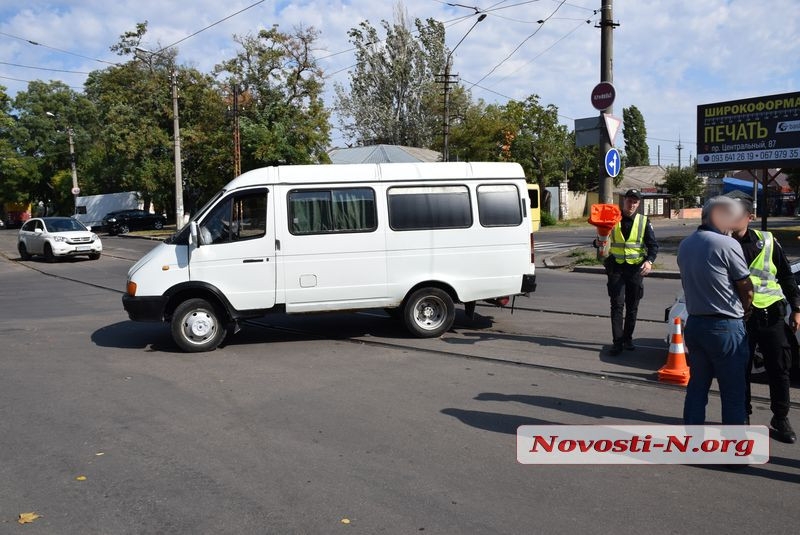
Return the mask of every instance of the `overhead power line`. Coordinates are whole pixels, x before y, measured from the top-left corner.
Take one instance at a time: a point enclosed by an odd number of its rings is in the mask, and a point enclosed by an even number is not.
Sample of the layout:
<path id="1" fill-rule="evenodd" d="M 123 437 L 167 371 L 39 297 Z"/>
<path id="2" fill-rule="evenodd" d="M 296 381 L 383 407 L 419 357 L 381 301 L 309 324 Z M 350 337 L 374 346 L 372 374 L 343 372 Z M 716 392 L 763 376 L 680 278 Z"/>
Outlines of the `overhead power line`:
<path id="1" fill-rule="evenodd" d="M 490 76 L 519 50 L 526 42 L 532 38 L 544 27 L 545 23 L 553 17 L 565 3 L 565 0 L 562 0 L 559 4 L 547 18 L 542 19 L 537 28 L 517 45 L 514 50 L 498 63 L 487 73 L 478 80 L 475 85 L 481 82 Z M 504 6 L 504 8 L 511 7 L 513 6 Z"/>
<path id="2" fill-rule="evenodd" d="M 540 57 L 549 51 L 562 41 L 566 39 L 574 33 L 580 28 L 584 26 L 584 23 L 592 23 L 591 18 L 590 20 L 583 21 L 577 25 L 571 30 L 555 41 L 549 46 L 521 65 L 506 75 L 495 82 L 494 86 L 495 86 L 518 72 L 532 63 Z"/>
<path id="3" fill-rule="evenodd" d="M 22 68 L 40 70 L 54 72 L 58 72 L 74 74 L 80 74 L 87 75 L 91 72 L 60 69 L 48 68 L 18 64 L 0 61 L 0 64 L 5 65 Z"/>
<path id="4" fill-rule="evenodd" d="M 93 61 L 110 65 L 119 65 L 119 63 L 112 62 L 77 53 L 55 47 L 29 39 L 4 32 L 0 32 L 0 35 L 22 41 L 34 46 L 38 46 L 73 56 Z"/>
<path id="5" fill-rule="evenodd" d="M 223 18 L 173 43 L 158 50 L 157 53 L 169 49 L 221 23 L 258 5 L 262 4 L 266 0 L 260 0 Z"/>
<path id="6" fill-rule="evenodd" d="M 37 82 L 41 82 L 41 80 L 34 80 L 24 79 L 13 77 L 4 76 L 0 75 L 0 79 L 10 80 L 20 82 L 28 83 Z M 68 85 L 66 86 L 69 87 L 73 89 L 77 89 L 81 90 L 85 89 L 83 87 Z"/>

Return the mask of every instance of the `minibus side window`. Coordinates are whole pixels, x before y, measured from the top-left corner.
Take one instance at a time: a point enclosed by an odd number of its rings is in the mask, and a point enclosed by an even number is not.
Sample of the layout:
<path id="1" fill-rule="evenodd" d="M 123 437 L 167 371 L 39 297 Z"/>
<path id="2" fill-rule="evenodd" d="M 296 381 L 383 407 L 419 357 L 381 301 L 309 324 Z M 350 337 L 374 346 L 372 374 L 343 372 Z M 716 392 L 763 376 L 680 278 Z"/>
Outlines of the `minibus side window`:
<path id="1" fill-rule="evenodd" d="M 267 215 L 267 200 L 265 191 L 254 194 L 249 194 L 228 198 L 213 208 L 204 220 L 200 230 L 203 243 L 207 245 L 227 243 L 244 240 L 261 238 L 266 235 Z"/>
<path id="2" fill-rule="evenodd" d="M 295 235 L 306 235 L 336 233 L 369 232 L 376 230 L 377 222 L 374 190 L 367 188 L 342 188 L 327 190 L 295 190 L 288 193 L 288 212 L 290 232 Z"/>
<path id="3" fill-rule="evenodd" d="M 534 209 L 539 208 L 539 189 L 534 189 L 528 188 L 528 194 L 530 202 L 529 208 Z"/>
<path id="4" fill-rule="evenodd" d="M 423 230 L 468 228 L 472 226 L 472 215 L 469 192 L 466 186 L 449 186 L 394 187 L 387 190 L 390 227 L 394 230 L 402 231 L 407 230 Z"/>
<path id="5" fill-rule="evenodd" d="M 479 219 L 482 226 L 486 227 L 509 226 L 519 226 L 522 222 L 522 215 L 520 205 L 518 188 L 512 184 L 504 185 L 480 185 L 477 189 L 477 194 L 479 213 Z"/>

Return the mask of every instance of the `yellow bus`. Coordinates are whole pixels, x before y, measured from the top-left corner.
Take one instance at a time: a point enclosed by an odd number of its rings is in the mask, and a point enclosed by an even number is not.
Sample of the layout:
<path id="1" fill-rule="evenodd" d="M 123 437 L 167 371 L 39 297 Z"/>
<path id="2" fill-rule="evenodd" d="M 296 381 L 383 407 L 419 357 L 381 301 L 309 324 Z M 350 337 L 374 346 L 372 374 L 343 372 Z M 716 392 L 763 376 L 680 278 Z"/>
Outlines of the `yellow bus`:
<path id="1" fill-rule="evenodd" d="M 540 193 L 539 185 L 529 183 L 527 186 L 528 191 L 531 225 L 531 233 L 536 232 L 539 230 L 541 222 Z"/>

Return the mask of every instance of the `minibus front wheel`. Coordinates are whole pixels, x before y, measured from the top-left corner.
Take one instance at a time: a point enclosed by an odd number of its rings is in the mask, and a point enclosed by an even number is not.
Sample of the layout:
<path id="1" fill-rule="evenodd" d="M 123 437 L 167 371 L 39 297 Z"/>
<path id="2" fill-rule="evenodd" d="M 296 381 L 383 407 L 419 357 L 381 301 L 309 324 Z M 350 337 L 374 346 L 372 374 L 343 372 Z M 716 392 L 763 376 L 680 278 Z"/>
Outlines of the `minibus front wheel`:
<path id="1" fill-rule="evenodd" d="M 204 299 L 194 298 L 185 301 L 177 307 L 172 315 L 171 328 L 173 339 L 180 348 L 187 352 L 202 352 L 215 350 L 226 336 L 226 330 L 224 322 L 214 306 Z"/>
<path id="2" fill-rule="evenodd" d="M 455 307 L 452 297 L 444 290 L 434 287 L 426 287 L 415 291 L 406 300 L 403 312 L 405 325 L 414 336 L 421 338 L 432 338 L 439 337 L 450 329 L 455 319 Z"/>

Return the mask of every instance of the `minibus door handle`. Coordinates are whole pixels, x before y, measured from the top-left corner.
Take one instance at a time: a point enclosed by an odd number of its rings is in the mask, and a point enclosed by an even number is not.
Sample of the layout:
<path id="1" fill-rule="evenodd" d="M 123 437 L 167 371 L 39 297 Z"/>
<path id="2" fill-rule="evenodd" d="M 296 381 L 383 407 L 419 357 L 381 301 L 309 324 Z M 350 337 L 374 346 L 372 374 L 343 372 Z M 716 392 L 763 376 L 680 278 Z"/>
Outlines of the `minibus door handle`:
<path id="1" fill-rule="evenodd" d="M 243 262 L 244 263 L 260 263 L 265 261 L 265 259 L 261 258 L 252 258 L 248 259 L 244 259 Z"/>

